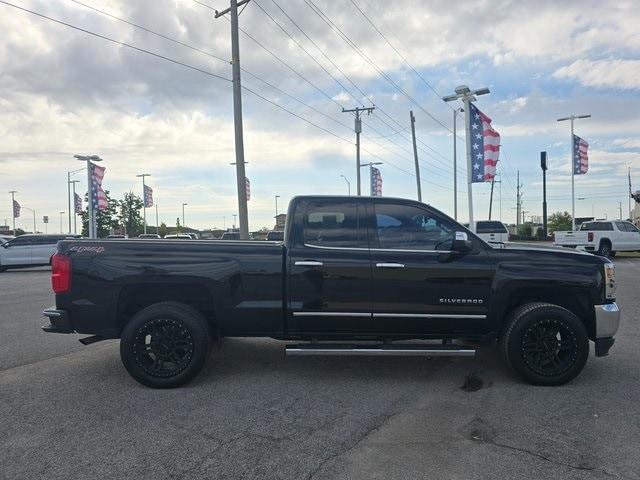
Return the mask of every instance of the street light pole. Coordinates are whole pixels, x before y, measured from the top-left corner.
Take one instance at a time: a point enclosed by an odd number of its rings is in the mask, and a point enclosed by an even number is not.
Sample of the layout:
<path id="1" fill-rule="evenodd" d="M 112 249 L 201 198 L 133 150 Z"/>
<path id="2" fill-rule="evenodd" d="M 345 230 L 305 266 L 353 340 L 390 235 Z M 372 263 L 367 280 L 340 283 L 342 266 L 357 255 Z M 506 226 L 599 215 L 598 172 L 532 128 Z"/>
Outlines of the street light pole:
<path id="1" fill-rule="evenodd" d="M 32 212 L 33 216 L 33 233 L 36 234 L 36 213 L 35 209 L 30 209 L 32 208 L 22 206 L 21 208 L 23 208 Z"/>
<path id="2" fill-rule="evenodd" d="M 462 112 L 465 110 L 461 108 L 454 108 L 453 111 L 453 170 L 454 192 L 454 219 L 458 220 L 457 219 L 457 203 L 458 199 L 457 190 L 457 114 Z"/>
<path id="3" fill-rule="evenodd" d="M 350 183 L 348 179 L 343 175 L 340 175 L 340 177 L 344 179 L 347 184 L 348 190 L 348 196 L 350 196 L 351 195 L 350 190 Z"/>
<path id="4" fill-rule="evenodd" d="M 182 212 L 183 228 L 186 227 L 185 222 L 185 206 L 189 205 L 187 204 L 189 203 L 182 203 Z"/>
<path id="5" fill-rule="evenodd" d="M 70 184 L 78 182 L 79 181 L 71 181 L 71 175 L 80 172 L 85 169 L 76 169 L 78 170 L 67 171 L 67 182 L 68 204 L 68 233 L 71 234 L 71 219 L 72 211 L 71 207 L 72 203 L 70 188 Z M 73 209 L 74 215 L 74 233 L 76 233 L 75 228 L 75 208 Z M 75 194 L 72 201 L 75 207 Z M 75 184 L 74 187 L 75 188 Z"/>
<path id="6" fill-rule="evenodd" d="M 415 117 L 412 110 L 410 110 L 410 119 L 412 135 L 412 139 L 414 156 L 415 169 L 417 188 L 417 193 L 418 201 L 420 202 L 422 201 L 421 186 L 420 173 L 418 156 L 416 140 L 415 127 Z"/>
<path id="7" fill-rule="evenodd" d="M 275 215 L 276 221 L 277 223 L 278 211 L 278 198 L 280 198 L 279 194 L 274 196 L 275 202 Z"/>
<path id="8" fill-rule="evenodd" d="M 86 162 L 88 191 L 88 230 L 89 238 L 93 239 L 97 238 L 97 230 L 94 207 L 93 204 L 93 197 L 92 193 L 93 189 L 92 184 L 92 177 L 91 166 L 92 162 L 98 162 L 102 160 L 98 155 L 74 155 L 74 158 Z"/>
<path id="9" fill-rule="evenodd" d="M 72 194 L 73 202 L 72 200 L 73 216 L 73 233 L 76 234 L 77 232 L 77 213 L 75 209 L 75 201 L 76 193 L 75 184 L 80 182 L 78 181 L 80 180 L 71 180 L 70 183 L 72 186 Z M 71 233 L 70 230 L 69 233 Z"/>
<path id="10" fill-rule="evenodd" d="M 15 207 L 14 209 L 15 201 L 15 193 L 17 193 L 17 191 L 10 191 L 12 201 L 11 202 L 12 222 L 12 232 L 15 237 Z"/>
<path id="11" fill-rule="evenodd" d="M 142 188 L 143 208 L 143 233 L 146 234 L 147 232 L 146 211 L 146 198 L 145 189 L 146 191 L 145 179 L 147 176 L 151 176 L 150 174 L 146 173 L 142 174 L 139 174 L 135 177 L 142 178 L 142 182 L 143 190 Z"/>
<path id="12" fill-rule="evenodd" d="M 473 179 L 472 169 L 471 146 L 470 117 L 470 103 L 476 100 L 476 96 L 478 96 L 490 93 L 489 88 L 483 88 L 472 91 L 466 84 L 456 87 L 454 94 L 443 97 L 444 102 L 448 102 L 456 100 L 461 100 L 464 106 L 466 139 L 467 177 L 467 186 L 469 213 L 469 228 L 475 233 L 475 228 L 473 214 L 473 197 L 472 193 Z"/>
<path id="13" fill-rule="evenodd" d="M 570 128 L 571 132 L 570 143 L 570 157 L 571 179 L 572 203 L 572 230 L 576 231 L 575 230 L 575 187 L 574 183 L 575 171 L 575 163 L 574 156 L 575 154 L 573 146 L 574 142 L 574 120 L 579 119 L 590 118 L 592 115 L 576 115 L 572 114 L 571 116 L 557 119 L 558 123 L 559 122 L 570 120 Z"/>

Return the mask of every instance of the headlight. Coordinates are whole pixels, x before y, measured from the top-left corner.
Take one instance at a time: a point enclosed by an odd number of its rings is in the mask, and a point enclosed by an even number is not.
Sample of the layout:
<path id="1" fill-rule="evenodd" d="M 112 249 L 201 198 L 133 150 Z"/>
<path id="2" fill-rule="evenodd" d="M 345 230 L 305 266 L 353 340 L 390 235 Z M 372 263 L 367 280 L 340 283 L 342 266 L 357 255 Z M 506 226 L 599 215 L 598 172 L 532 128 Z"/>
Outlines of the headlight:
<path id="1" fill-rule="evenodd" d="M 610 262 L 604 265 L 604 271 L 605 293 L 605 299 L 615 299 L 616 290 L 615 269 L 614 264 Z"/>

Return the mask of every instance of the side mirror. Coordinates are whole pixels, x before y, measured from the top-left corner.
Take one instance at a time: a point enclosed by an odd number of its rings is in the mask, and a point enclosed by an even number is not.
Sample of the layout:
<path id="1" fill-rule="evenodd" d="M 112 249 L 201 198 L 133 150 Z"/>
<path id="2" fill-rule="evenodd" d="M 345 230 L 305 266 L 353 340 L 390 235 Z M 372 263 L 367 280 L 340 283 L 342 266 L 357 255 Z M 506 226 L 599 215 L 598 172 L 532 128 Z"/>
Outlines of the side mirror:
<path id="1" fill-rule="evenodd" d="M 463 253 L 468 252 L 472 250 L 472 244 L 471 239 L 470 241 L 466 232 L 455 232 L 455 236 L 452 245 L 452 250 L 456 252 Z"/>

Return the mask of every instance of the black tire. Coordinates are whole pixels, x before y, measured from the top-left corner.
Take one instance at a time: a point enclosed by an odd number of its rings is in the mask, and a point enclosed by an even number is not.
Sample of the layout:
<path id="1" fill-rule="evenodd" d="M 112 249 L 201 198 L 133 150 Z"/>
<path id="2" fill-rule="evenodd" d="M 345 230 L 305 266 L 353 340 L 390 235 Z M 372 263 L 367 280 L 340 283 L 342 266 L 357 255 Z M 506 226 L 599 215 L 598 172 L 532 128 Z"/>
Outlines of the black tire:
<path id="1" fill-rule="evenodd" d="M 607 240 L 603 240 L 602 242 L 601 240 L 597 254 L 600 256 L 610 258 L 612 253 L 611 247 L 611 243 Z"/>
<path id="2" fill-rule="evenodd" d="M 141 384 L 154 388 L 171 388 L 183 385 L 193 379 L 200 371 L 205 363 L 210 349 L 211 341 L 208 327 L 205 319 L 200 312 L 190 306 L 176 302 L 160 302 L 147 307 L 135 314 L 122 331 L 120 347 L 121 360 L 129 374 Z"/>
<path id="3" fill-rule="evenodd" d="M 576 315 L 562 307 L 548 303 L 536 302 L 517 307 L 509 316 L 504 333 L 501 338 L 501 350 L 506 363 L 527 382 L 537 385 L 562 385 L 572 380 L 582 371 L 589 354 L 589 341 L 585 327 Z"/>

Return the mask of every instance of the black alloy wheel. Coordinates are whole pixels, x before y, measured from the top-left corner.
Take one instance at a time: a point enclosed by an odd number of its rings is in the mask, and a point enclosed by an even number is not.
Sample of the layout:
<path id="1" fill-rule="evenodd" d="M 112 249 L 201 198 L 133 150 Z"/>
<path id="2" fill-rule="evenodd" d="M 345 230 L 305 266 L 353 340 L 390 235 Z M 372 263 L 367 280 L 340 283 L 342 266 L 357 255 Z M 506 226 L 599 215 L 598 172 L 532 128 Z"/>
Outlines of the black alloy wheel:
<path id="1" fill-rule="evenodd" d="M 555 376 L 560 375 L 567 371 L 576 360 L 578 347 L 575 333 L 566 324 L 554 319 L 543 319 L 533 324 L 524 332 L 521 345 L 523 358 L 528 367 L 539 375 L 548 376 Z"/>
<path id="2" fill-rule="evenodd" d="M 211 339 L 207 322 L 199 311 L 188 305 L 176 302 L 160 302 L 144 308 L 135 314 L 126 324 L 121 334 L 120 353 L 123 364 L 133 378 L 144 385 L 155 388 L 171 388 L 184 385 L 197 375 L 205 364 L 210 348 Z"/>
<path id="3" fill-rule="evenodd" d="M 174 376 L 182 372 L 189 364 L 193 356 L 194 342 L 191 333 L 183 324 L 175 320 L 166 318 L 158 318 L 142 325 L 137 331 L 133 346 L 133 351 L 137 364 L 150 376 L 163 378 Z"/>
<path id="4" fill-rule="evenodd" d="M 517 308 L 508 316 L 500 342 L 503 356 L 507 364 L 524 379 L 530 383 L 538 385 L 560 385 L 568 382 L 577 376 L 583 369 L 589 354 L 589 341 L 585 325 L 574 313 L 558 305 L 540 302 L 525 304 Z"/>

